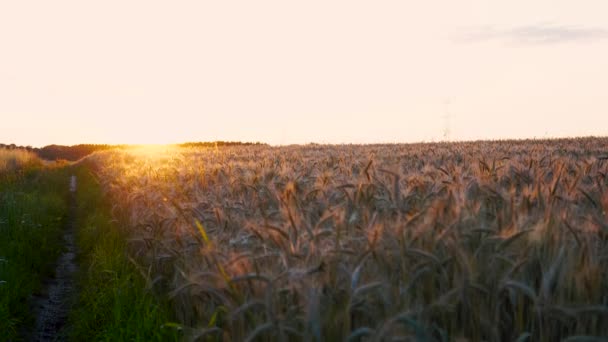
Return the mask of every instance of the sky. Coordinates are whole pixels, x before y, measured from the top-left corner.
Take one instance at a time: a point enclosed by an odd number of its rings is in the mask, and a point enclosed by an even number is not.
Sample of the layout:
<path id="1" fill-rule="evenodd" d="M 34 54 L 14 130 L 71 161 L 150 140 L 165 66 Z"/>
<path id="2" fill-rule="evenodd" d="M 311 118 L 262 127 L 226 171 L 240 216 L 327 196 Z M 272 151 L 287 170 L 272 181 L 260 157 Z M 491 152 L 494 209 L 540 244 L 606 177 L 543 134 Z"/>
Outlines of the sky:
<path id="1" fill-rule="evenodd" d="M 107 0 L 101 1 L 16 1 L 0 0 L 0 142 L 36 146 L 87 143 L 167 143 L 220 140 L 257 141 L 273 144 L 403 142 L 608 135 L 608 0 L 522 0 L 397 1 L 287 1 L 152 1 Z"/>

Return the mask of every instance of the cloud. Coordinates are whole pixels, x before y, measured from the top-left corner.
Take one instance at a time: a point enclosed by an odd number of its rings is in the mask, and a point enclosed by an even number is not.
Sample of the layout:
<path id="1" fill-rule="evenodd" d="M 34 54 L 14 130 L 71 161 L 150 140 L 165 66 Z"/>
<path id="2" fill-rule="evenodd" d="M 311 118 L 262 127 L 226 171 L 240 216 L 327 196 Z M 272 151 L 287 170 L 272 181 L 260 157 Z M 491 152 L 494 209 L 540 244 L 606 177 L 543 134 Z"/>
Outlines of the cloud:
<path id="1" fill-rule="evenodd" d="M 608 39 L 608 30 L 601 28 L 575 26 L 555 25 L 539 24 L 507 28 L 509 29 L 501 29 L 490 26 L 486 26 L 467 30 L 464 34 L 456 39 L 464 42 L 475 42 L 499 40 L 520 44 L 537 45 L 555 44 L 569 42 L 576 42 L 591 41 L 603 39 Z"/>

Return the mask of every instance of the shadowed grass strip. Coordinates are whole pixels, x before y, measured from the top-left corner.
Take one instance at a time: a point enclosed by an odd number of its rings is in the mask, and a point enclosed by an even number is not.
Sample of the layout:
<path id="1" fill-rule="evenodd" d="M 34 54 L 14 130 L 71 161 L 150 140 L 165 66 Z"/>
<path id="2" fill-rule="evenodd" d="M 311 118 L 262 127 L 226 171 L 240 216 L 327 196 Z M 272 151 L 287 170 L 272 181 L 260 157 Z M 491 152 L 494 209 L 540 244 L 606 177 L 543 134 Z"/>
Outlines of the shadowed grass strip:
<path id="1" fill-rule="evenodd" d="M 20 333 L 30 331 L 34 323 L 28 304 L 29 298 L 38 294 L 41 288 L 41 281 L 52 275 L 54 268 L 53 262 L 61 252 L 62 242 L 61 238 L 67 198 L 67 175 L 63 169 L 47 169 L 39 167 L 34 160 L 26 158 L 25 164 L 20 164 L 17 159 L 10 163 L 11 170 L 0 170 L 0 330 L 3 340 L 16 340 Z"/>
<path id="2" fill-rule="evenodd" d="M 78 230 L 78 243 L 81 249 L 81 271 L 79 282 L 80 294 L 77 307 L 72 313 L 70 339 L 77 341 L 89 340 L 100 341 L 169 341 L 178 339 L 178 331 L 171 327 L 168 307 L 147 290 L 146 281 L 135 265 L 130 262 L 126 254 L 127 246 L 125 236 L 109 215 L 109 206 L 102 198 L 98 184 L 87 169 L 81 166 L 76 168 L 79 182 L 78 195 L 79 211 Z"/>

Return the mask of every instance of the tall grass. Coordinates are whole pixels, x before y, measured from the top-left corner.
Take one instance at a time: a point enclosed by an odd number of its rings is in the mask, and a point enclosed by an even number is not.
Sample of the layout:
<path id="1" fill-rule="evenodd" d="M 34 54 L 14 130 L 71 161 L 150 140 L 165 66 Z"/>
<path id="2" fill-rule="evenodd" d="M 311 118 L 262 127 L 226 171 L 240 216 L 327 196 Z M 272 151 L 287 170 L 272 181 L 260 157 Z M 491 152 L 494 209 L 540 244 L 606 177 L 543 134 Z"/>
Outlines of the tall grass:
<path id="1" fill-rule="evenodd" d="M 147 289 L 172 305 L 179 328 L 191 339 L 266 340 L 383 340 L 390 337 L 415 340 L 517 340 L 554 341 L 572 336 L 608 336 L 608 249 L 606 235 L 608 227 L 608 165 L 603 156 L 608 149 L 608 139 L 593 138 L 572 140 L 400 145 L 271 147 L 255 146 L 146 152 L 104 152 L 89 157 L 104 191 L 114 204 L 112 213 L 128 238 L 127 253 L 145 276 Z"/>
<path id="2" fill-rule="evenodd" d="M 10 149 L 0 148 L 0 173 L 13 172 L 36 165 L 40 165 L 41 162 L 35 153 L 26 150 L 20 149 Z"/>
<path id="3" fill-rule="evenodd" d="M 18 162 L 19 171 L 6 172 L 0 179 L 0 324 L 1 340 L 16 341 L 21 332 L 31 329 L 34 322 L 28 303 L 31 296 L 40 294 L 42 280 L 52 274 L 54 268 L 52 263 L 61 251 L 61 232 L 66 208 L 67 176 L 60 169 L 48 170 L 26 166 L 29 162 Z M 13 152 L 6 153 L 2 156 L 13 156 Z"/>
<path id="4" fill-rule="evenodd" d="M 166 341 L 177 340 L 180 332 L 170 328 L 162 329 L 162 325 L 172 321 L 166 304 L 159 303 L 152 293 L 146 291 L 145 272 L 143 276 L 126 254 L 126 239 L 125 234 L 110 217 L 110 208 L 99 189 L 99 185 L 88 169 L 80 164 L 71 169 L 78 179 L 77 204 L 78 202 L 77 243 L 80 249 L 80 273 L 78 281 L 79 293 L 77 303 L 69 318 L 70 331 L 68 333 L 70 340 L 79 341 Z"/>

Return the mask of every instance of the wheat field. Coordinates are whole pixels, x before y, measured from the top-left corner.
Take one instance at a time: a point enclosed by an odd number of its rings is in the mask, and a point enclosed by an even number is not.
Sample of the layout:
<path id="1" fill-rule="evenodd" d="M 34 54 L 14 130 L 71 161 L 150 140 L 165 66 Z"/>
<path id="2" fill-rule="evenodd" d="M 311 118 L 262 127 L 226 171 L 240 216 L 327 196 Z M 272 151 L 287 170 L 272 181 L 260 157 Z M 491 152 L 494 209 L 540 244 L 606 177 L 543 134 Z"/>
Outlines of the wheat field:
<path id="1" fill-rule="evenodd" d="M 574 340 L 608 335 L 608 178 L 608 138 L 576 139 L 390 145 L 288 146 L 284 147 L 250 146 L 211 148 L 164 148 L 98 152 L 86 159 L 113 205 L 113 215 L 129 238 L 128 256 L 147 280 L 149 290 L 171 302 L 176 322 L 166 324 L 165 329 L 179 329 L 191 340 L 363 341 L 406 340 L 537 341 Z"/>

